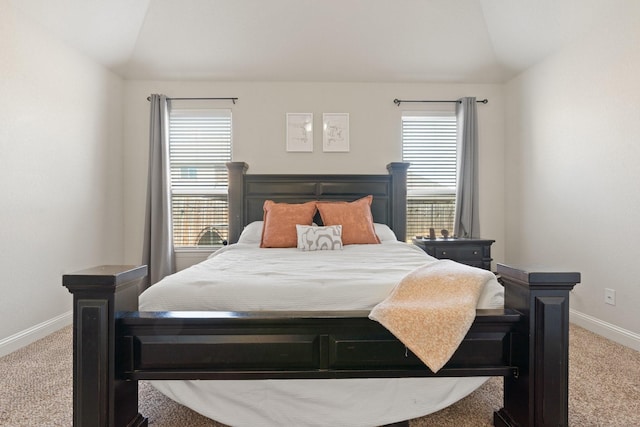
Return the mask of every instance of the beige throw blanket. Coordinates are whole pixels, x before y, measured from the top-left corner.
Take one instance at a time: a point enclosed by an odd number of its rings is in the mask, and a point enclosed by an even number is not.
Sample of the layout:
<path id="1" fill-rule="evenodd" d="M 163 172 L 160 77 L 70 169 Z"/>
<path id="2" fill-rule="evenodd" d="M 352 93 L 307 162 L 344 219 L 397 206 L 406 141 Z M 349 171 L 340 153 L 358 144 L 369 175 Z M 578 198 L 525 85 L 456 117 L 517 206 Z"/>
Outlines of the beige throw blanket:
<path id="1" fill-rule="evenodd" d="M 369 316 L 370 319 L 378 321 L 392 333 L 426 364 L 434 373 L 444 366 L 459 346 L 474 320 L 477 302 L 486 283 L 495 277 L 490 271 L 468 266 L 449 260 L 439 260 L 418 268 L 403 278 L 386 299 L 374 307 Z"/>

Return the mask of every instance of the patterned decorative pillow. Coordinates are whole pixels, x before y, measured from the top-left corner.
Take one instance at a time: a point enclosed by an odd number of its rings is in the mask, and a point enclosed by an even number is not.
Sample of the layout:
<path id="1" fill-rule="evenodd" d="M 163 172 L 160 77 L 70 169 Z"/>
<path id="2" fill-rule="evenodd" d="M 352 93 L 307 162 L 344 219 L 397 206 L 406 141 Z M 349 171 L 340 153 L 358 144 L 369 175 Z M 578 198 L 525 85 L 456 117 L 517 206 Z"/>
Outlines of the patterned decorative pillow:
<path id="1" fill-rule="evenodd" d="M 297 248 L 305 251 L 328 250 L 333 250 L 342 249 L 342 238 L 341 240 L 342 229 L 342 225 L 326 226 L 314 226 L 296 225 L 297 233 Z"/>

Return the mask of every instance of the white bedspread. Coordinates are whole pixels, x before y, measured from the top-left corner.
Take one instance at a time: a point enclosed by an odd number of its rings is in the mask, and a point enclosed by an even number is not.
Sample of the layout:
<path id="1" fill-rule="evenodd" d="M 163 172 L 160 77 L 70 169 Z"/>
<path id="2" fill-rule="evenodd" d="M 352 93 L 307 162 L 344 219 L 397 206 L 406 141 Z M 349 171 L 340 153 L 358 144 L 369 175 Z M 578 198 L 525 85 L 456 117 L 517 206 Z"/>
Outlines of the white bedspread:
<path id="1" fill-rule="evenodd" d="M 140 311 L 182 310 L 219 310 L 228 311 L 286 310 L 369 310 L 384 299 L 406 274 L 426 263 L 436 261 L 418 247 L 400 242 L 388 242 L 376 245 L 348 245 L 342 250 L 306 252 L 295 249 L 264 249 L 252 244 L 237 244 L 228 246 L 218 251 L 208 260 L 165 278 L 144 292 L 140 297 Z M 486 286 L 478 304 L 480 308 L 502 307 L 502 287 L 494 281 Z"/>
<path id="2" fill-rule="evenodd" d="M 369 310 L 385 298 L 402 278 L 417 267 L 436 260 L 415 246 L 399 242 L 386 242 L 378 245 L 348 245 L 343 250 L 306 252 L 295 249 L 260 249 L 257 244 L 236 244 L 221 249 L 208 260 L 166 278 L 145 291 L 140 298 L 140 311 L 180 310 Z M 208 417 L 232 426 L 266 427 L 271 426 L 375 426 L 422 416 L 441 409 L 464 397 L 486 381 L 484 377 L 463 378 L 401 378 L 379 379 L 289 380 L 207 381 L 153 381 L 153 386 L 172 399 Z M 494 279 L 486 285 L 478 303 L 478 308 L 495 308 L 503 306 L 503 289 Z"/>

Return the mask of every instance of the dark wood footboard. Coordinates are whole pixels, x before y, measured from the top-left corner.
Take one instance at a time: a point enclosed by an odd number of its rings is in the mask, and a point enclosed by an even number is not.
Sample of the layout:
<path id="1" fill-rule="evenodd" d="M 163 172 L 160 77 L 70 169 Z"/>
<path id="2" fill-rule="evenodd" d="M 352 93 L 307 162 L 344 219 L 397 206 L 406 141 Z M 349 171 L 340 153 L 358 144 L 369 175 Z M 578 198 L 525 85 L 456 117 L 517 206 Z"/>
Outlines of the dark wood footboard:
<path id="1" fill-rule="evenodd" d="M 495 413 L 494 424 L 504 426 L 568 425 L 568 293 L 580 279 L 579 273 L 531 273 L 500 265 L 498 269 L 505 287 L 505 310 L 478 310 L 475 321 L 460 347 L 442 370 L 435 375 L 381 325 L 367 318 L 368 312 L 137 312 L 138 282 L 146 275 L 146 267 L 120 266 L 104 266 L 64 276 L 63 283 L 74 296 L 74 426 L 145 426 L 148 421 L 138 412 L 137 381 L 143 379 L 254 379 L 408 377 L 445 376 L 503 376 L 505 380 L 504 408 Z"/>

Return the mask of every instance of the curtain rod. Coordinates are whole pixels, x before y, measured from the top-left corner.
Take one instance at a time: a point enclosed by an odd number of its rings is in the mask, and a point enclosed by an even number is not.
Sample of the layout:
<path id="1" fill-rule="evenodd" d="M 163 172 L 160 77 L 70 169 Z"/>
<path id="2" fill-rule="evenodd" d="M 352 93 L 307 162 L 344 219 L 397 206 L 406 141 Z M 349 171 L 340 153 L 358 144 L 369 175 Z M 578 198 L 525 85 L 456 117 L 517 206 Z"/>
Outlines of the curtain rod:
<path id="1" fill-rule="evenodd" d="M 236 97 L 187 97 L 171 98 L 167 97 L 168 100 L 231 100 L 235 105 L 238 98 Z M 147 99 L 149 102 L 151 99 L 150 95 Z"/>
<path id="2" fill-rule="evenodd" d="M 456 100 L 401 100 L 396 98 L 392 101 L 399 107 L 402 102 L 408 103 L 457 103 L 462 101 Z M 475 101 L 478 103 L 488 104 L 488 99 L 484 98 L 486 99 L 480 100 Z"/>

